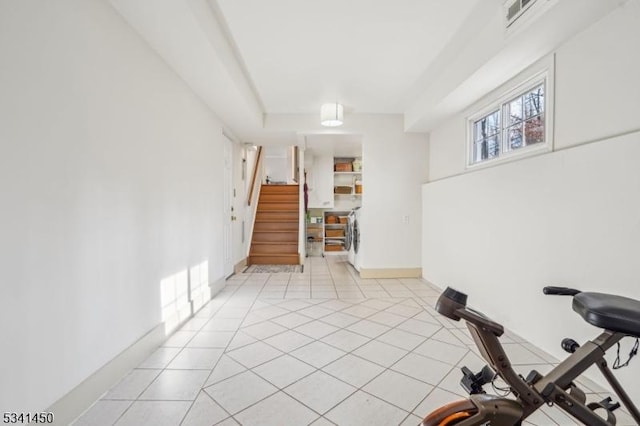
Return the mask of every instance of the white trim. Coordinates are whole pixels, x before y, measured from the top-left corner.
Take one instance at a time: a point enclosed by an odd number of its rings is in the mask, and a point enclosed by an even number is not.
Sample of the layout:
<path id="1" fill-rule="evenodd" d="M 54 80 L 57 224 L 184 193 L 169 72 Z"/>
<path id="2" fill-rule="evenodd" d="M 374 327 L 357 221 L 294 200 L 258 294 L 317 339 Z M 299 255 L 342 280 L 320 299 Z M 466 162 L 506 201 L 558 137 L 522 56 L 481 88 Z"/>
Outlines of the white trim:
<path id="1" fill-rule="evenodd" d="M 125 375 L 138 366 L 169 337 L 165 334 L 166 324 L 161 322 L 127 348 L 104 365 L 44 411 L 55 413 L 55 424 L 64 425 L 69 425 L 90 408 L 104 394 L 121 380 Z M 208 284 L 210 291 L 210 298 L 203 306 L 216 296 L 226 285 L 226 279 L 220 278 Z M 180 324 L 181 325 L 193 318 L 201 307 Z"/>
<path id="2" fill-rule="evenodd" d="M 116 384 L 130 371 L 142 362 L 158 347 L 166 340 L 164 323 L 160 323 L 98 370 L 44 411 L 55 413 L 55 424 L 70 424 L 96 402 L 99 398 Z"/>
<path id="3" fill-rule="evenodd" d="M 554 124 L 555 76 L 555 55 L 549 55 L 498 88 L 486 95 L 467 110 L 465 114 L 465 122 L 466 134 L 464 168 L 466 172 L 505 163 L 539 154 L 553 151 L 554 143 Z M 545 142 L 540 145 L 534 145 L 506 153 L 502 150 L 503 146 L 504 130 L 503 122 L 504 114 L 503 104 L 542 83 L 546 86 L 544 98 L 545 106 Z M 500 155 L 496 158 L 473 163 L 473 130 L 474 122 L 496 110 L 500 112 Z"/>
<path id="4" fill-rule="evenodd" d="M 361 279 L 378 278 L 384 279 L 391 278 L 419 278 L 423 277 L 423 272 L 421 267 L 414 268 L 361 268 L 359 271 Z"/>

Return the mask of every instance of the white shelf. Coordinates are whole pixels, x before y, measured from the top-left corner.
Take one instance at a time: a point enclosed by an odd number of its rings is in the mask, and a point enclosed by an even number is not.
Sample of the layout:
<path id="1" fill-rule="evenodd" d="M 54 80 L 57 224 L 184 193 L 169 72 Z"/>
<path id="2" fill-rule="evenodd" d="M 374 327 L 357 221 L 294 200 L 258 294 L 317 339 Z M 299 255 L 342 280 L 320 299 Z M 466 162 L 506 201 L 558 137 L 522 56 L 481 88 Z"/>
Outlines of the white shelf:
<path id="1" fill-rule="evenodd" d="M 362 171 L 358 171 L 360 172 L 334 172 L 335 175 L 361 175 L 362 173 Z"/>

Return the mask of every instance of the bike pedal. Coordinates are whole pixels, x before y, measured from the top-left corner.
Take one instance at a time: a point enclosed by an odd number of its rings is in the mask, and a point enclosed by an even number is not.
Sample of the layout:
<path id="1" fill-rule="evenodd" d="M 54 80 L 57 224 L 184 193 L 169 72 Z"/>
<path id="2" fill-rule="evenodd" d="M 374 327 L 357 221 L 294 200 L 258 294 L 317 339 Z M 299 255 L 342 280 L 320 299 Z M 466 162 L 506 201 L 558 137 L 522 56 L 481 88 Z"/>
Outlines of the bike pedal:
<path id="1" fill-rule="evenodd" d="M 607 397 L 607 398 L 601 401 L 600 402 L 601 405 L 608 411 L 612 412 L 619 408 L 622 405 L 618 402 L 613 403 L 611 397 Z"/>
<path id="2" fill-rule="evenodd" d="M 588 404 L 588 408 L 592 409 L 597 408 L 601 408 L 606 410 L 610 412 L 612 412 L 619 408 L 621 406 L 619 402 L 614 403 L 611 398 L 612 397 L 608 397 L 599 402 L 595 402 Z"/>
<path id="3" fill-rule="evenodd" d="M 484 385 L 492 381 L 496 374 L 488 365 L 485 365 L 479 373 L 474 374 L 470 369 L 465 366 L 461 369 L 463 376 L 460 382 L 461 386 L 471 395 L 476 394 L 481 394 L 486 393 L 483 388 Z"/>

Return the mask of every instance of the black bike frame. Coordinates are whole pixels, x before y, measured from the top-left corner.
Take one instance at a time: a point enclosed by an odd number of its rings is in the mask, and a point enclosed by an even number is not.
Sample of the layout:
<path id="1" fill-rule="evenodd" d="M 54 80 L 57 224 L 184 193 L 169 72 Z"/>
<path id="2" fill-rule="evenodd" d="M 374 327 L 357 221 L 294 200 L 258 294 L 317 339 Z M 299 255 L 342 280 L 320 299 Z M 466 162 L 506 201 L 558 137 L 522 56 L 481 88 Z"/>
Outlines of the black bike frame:
<path id="1" fill-rule="evenodd" d="M 540 377 L 533 383 L 528 383 L 513 370 L 511 363 L 498 338 L 503 334 L 502 326 L 465 307 L 455 310 L 455 316 L 466 321 L 472 337 L 483 357 L 511 388 L 523 408 L 523 420 L 545 403 L 554 403 L 572 416 L 586 424 L 596 426 L 609 426 L 613 424 L 598 415 L 584 403 L 584 392 L 575 389 L 573 381 L 595 363 L 636 422 L 640 423 L 640 413 L 607 366 L 604 355 L 607 350 L 625 336 L 621 333 L 605 331 L 595 339 L 583 345 L 546 375 Z"/>

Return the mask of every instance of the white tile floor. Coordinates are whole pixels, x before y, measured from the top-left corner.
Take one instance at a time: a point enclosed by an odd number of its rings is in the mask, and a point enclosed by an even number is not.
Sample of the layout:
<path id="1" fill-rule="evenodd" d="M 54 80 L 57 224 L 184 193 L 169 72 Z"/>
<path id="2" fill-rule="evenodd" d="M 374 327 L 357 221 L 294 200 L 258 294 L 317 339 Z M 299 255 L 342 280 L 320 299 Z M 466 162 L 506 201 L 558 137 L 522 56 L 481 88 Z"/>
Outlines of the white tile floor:
<path id="1" fill-rule="evenodd" d="M 238 425 L 418 425 L 423 416 L 441 404 L 466 396 L 459 384 L 461 365 L 477 371 L 484 365 L 462 324 L 443 319 L 432 308 L 440 292 L 422 279 L 361 279 L 341 255 L 325 258 L 308 258 L 304 273 L 268 274 L 238 274 L 228 280 L 227 287 L 138 367 L 132 371 L 76 421 L 74 425 L 180 425 L 185 426 Z M 543 372 L 551 368 L 556 360 L 513 334 L 506 333 L 503 339 L 518 371 L 525 375 L 533 368 Z M 535 425 L 576 424 L 559 410 L 547 407 L 528 419 Z M 582 387 L 597 399 L 603 390 L 586 379 Z M 617 424 L 634 424 L 621 413 Z"/>

